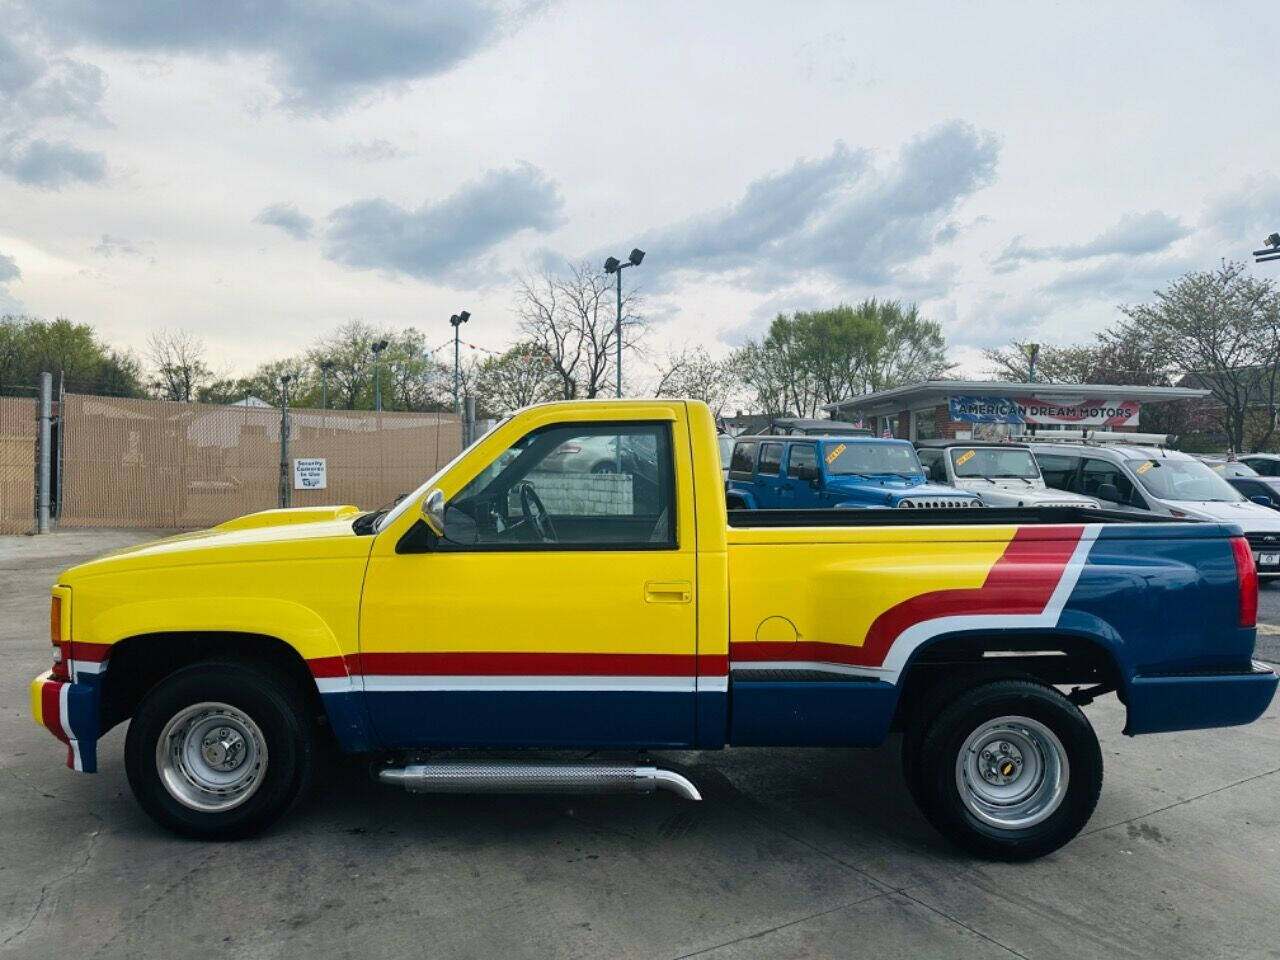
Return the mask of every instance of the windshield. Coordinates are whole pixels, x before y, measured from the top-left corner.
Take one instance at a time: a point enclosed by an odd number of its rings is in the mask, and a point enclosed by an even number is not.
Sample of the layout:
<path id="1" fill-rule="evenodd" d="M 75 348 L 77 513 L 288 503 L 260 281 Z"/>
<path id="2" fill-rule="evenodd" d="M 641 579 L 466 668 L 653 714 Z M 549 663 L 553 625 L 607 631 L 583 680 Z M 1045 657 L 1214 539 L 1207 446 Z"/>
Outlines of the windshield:
<path id="1" fill-rule="evenodd" d="M 1238 502 L 1246 498 L 1204 464 L 1196 460 L 1160 459 L 1132 459 L 1126 462 L 1143 487 L 1156 498 L 1172 501 L 1189 501 Z"/>
<path id="2" fill-rule="evenodd" d="M 728 464 L 733 452 L 735 441 L 733 437 L 725 434 L 721 434 L 717 436 L 721 463 L 722 467 Z"/>
<path id="3" fill-rule="evenodd" d="M 894 475 L 911 478 L 923 478 L 923 471 L 913 448 L 905 443 L 857 443 L 829 442 L 821 445 L 828 475 L 836 476 L 849 475 Z"/>
<path id="4" fill-rule="evenodd" d="M 954 473 L 957 478 L 1013 478 L 1036 480 L 1040 478 L 1038 467 L 1029 450 L 1018 448 L 978 447 L 966 449 L 961 448 L 950 451 Z"/>
<path id="5" fill-rule="evenodd" d="M 1243 463 L 1236 461 L 1204 461 L 1209 468 L 1217 474 L 1226 478 L 1254 477 L 1259 475 L 1255 470 Z"/>

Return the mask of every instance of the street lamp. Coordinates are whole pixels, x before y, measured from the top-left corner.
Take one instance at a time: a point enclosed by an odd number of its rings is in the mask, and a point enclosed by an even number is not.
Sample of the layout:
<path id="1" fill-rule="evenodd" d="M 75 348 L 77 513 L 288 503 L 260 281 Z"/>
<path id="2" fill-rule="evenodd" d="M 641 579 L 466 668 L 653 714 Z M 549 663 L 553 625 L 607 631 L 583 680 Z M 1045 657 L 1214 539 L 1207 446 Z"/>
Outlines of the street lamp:
<path id="1" fill-rule="evenodd" d="M 454 400 L 455 414 L 461 414 L 459 389 L 460 391 L 460 326 L 468 321 L 471 315 L 468 311 L 464 310 L 459 313 L 451 316 L 450 322 L 454 330 L 455 350 L 454 379 Z"/>
<path id="2" fill-rule="evenodd" d="M 335 366 L 335 362 L 331 361 L 322 361 L 319 367 L 322 375 L 322 408 L 327 410 L 327 386 L 328 376 Z"/>
<path id="3" fill-rule="evenodd" d="M 374 343 L 371 348 L 374 357 L 375 373 L 375 409 L 378 413 L 382 411 L 382 401 L 380 383 L 380 368 L 379 356 L 388 346 L 390 342 L 386 339 L 382 339 Z"/>
<path id="4" fill-rule="evenodd" d="M 1280 259 L 1280 232 L 1274 232 L 1263 241 L 1268 246 L 1263 249 L 1253 251 L 1256 263 L 1271 261 Z"/>
<path id="5" fill-rule="evenodd" d="M 616 274 L 617 280 L 617 310 L 615 331 L 617 376 L 616 377 L 616 395 L 619 399 L 622 395 L 622 335 L 621 331 L 622 311 L 622 293 L 621 284 L 622 270 L 630 266 L 639 266 L 646 253 L 638 248 L 633 248 L 626 263 L 622 263 L 616 258 L 611 256 L 604 262 L 604 269 L 607 274 Z"/>
<path id="6" fill-rule="evenodd" d="M 280 442 L 280 461 L 278 503 L 279 507 L 285 508 L 290 506 L 291 498 L 291 490 L 288 477 L 289 437 L 290 429 L 288 416 L 289 384 L 294 377 L 290 374 L 285 374 L 280 377 L 282 402 L 281 407 Z"/>

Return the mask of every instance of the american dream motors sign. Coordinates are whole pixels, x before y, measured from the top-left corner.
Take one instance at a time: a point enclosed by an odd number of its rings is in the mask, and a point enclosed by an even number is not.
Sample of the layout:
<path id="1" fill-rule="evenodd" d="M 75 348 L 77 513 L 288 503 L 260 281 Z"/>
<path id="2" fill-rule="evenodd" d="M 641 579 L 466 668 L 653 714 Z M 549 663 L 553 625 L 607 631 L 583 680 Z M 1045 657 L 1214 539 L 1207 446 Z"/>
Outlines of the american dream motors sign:
<path id="1" fill-rule="evenodd" d="M 1099 427 L 1137 426 L 1140 406 L 1137 400 L 1126 398 L 1088 398 L 1064 396 L 1057 398 L 1009 397 L 982 397 L 958 395 L 949 397 L 950 416 L 953 421 L 974 423 L 1045 424 Z"/>

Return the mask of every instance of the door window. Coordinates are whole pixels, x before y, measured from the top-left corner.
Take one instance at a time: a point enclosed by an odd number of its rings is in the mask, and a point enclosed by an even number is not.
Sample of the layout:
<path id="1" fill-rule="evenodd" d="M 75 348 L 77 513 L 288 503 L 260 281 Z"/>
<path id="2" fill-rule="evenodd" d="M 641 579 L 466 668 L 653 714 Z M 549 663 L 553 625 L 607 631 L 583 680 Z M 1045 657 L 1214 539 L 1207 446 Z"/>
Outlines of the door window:
<path id="1" fill-rule="evenodd" d="M 729 470 L 731 474 L 739 474 L 748 479 L 753 473 L 757 444 L 753 442 L 740 442 L 736 444 L 731 458 Z"/>
<path id="2" fill-rule="evenodd" d="M 676 546 L 674 480 L 669 424 L 610 424 L 606 426 L 559 426 L 530 433 L 506 450 L 450 501 L 445 512 L 445 548 L 516 549 L 672 548 Z"/>
<path id="3" fill-rule="evenodd" d="M 921 449 L 916 452 L 923 467 L 928 467 L 930 478 L 933 482 L 944 484 L 948 483 L 943 454 L 942 450 L 926 449 Z"/>
<path id="4" fill-rule="evenodd" d="M 1071 456 L 1036 452 L 1035 456 L 1045 483 L 1048 487 L 1065 490 L 1076 490 L 1076 475 L 1080 458 Z"/>
<path id="5" fill-rule="evenodd" d="M 780 469 L 782 456 L 782 443 L 764 443 L 761 448 L 759 463 L 759 474 L 777 477 Z"/>
<path id="6" fill-rule="evenodd" d="M 815 447 L 810 444 L 795 444 L 790 448 L 787 475 L 791 479 L 809 480 L 818 477 L 818 467 Z"/>
<path id="7" fill-rule="evenodd" d="M 1087 457 L 1083 462 L 1083 468 L 1080 475 L 1080 492 L 1086 495 L 1126 504 L 1133 503 L 1135 499 L 1135 490 L 1133 484 L 1118 465 Z M 1115 487 L 1119 495 L 1103 497 L 1098 490 L 1105 485 L 1110 485 Z"/>

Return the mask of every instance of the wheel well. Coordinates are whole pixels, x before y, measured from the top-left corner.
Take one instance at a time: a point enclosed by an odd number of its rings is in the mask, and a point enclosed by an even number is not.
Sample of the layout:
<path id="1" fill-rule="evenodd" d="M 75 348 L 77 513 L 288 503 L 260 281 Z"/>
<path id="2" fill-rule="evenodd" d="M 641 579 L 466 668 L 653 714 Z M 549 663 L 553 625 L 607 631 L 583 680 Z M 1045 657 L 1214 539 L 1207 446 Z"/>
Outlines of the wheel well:
<path id="1" fill-rule="evenodd" d="M 104 675 L 101 720 L 103 733 L 132 715 L 145 694 L 163 678 L 188 665 L 209 659 L 232 659 L 257 665 L 293 684 L 305 698 L 310 712 L 317 718 L 324 716 L 324 708 L 316 685 L 303 659 L 293 647 L 278 638 L 255 634 L 212 632 L 149 633 L 124 639 L 111 647 L 108 669 Z"/>
<path id="2" fill-rule="evenodd" d="M 746 502 L 740 495 L 732 494 L 726 495 L 726 509 L 746 509 Z"/>
<path id="3" fill-rule="evenodd" d="M 909 726 L 920 713 L 933 713 L 950 694 L 978 683 L 1007 678 L 1031 679 L 1054 686 L 1075 685 L 1091 688 L 1078 699 L 1085 703 L 1095 695 L 1116 691 L 1123 701 L 1123 690 L 1117 665 L 1106 648 L 1089 638 L 1056 635 L 1007 638 L 977 637 L 948 637 L 926 647 L 915 657 L 903 675 L 902 688 L 894 723 L 897 728 Z"/>

